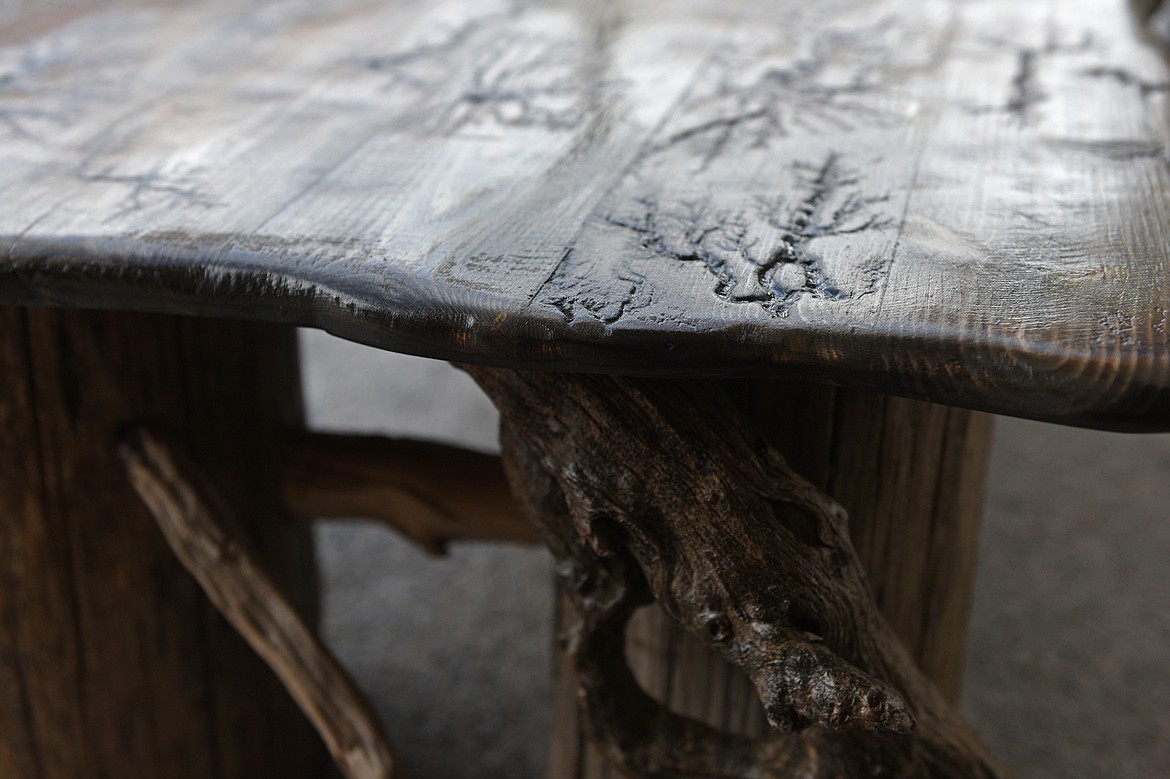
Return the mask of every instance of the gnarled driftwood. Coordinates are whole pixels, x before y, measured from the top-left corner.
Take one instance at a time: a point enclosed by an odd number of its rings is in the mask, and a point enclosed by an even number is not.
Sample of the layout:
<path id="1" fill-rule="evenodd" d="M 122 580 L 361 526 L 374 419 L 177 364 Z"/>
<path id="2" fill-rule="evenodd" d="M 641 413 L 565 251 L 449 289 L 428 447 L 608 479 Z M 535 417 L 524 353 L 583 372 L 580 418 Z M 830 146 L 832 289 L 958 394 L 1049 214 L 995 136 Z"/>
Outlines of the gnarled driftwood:
<path id="1" fill-rule="evenodd" d="M 760 439 L 715 383 L 670 383 L 596 376 L 568 376 L 468 367 L 502 412 L 505 467 L 523 511 L 537 524 L 554 553 L 576 615 L 566 635 L 591 736 L 626 775 L 639 776 L 987 777 L 1009 776 L 914 665 L 875 606 L 847 532 L 844 510 L 789 469 L 777 452 Z M 669 712 L 639 689 L 624 662 L 624 626 L 633 610 L 653 597 L 675 619 L 749 674 L 779 735 L 759 742 L 732 736 Z"/>

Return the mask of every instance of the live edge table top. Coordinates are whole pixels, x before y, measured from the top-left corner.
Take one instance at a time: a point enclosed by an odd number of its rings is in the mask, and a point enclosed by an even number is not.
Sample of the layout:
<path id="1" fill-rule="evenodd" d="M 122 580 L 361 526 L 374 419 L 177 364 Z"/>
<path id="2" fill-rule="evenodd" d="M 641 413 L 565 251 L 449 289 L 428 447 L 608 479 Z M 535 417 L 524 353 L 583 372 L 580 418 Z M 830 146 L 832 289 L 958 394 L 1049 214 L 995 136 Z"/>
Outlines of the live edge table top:
<path id="1" fill-rule="evenodd" d="M 1147 430 L 1170 429 L 1170 120 L 1170 83 L 1157 29 L 1170 26 L 1170 11 L 1113 0 L 791 0 L 316 2 L 33 5 L 0 1 L 0 303 L 101 307 L 254 318 L 315 326 L 379 347 L 436 357 L 523 367 L 656 375 L 772 375 L 804 377 L 1064 423 Z"/>

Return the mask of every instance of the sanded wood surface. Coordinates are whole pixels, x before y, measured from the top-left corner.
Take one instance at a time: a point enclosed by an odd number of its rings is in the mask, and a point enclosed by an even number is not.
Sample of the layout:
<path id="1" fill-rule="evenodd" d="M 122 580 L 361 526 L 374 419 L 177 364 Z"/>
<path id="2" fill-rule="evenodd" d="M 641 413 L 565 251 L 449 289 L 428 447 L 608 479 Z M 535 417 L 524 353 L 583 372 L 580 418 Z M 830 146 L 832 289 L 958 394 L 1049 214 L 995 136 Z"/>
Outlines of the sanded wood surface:
<path id="1" fill-rule="evenodd" d="M 290 2 L 101 6 L 7 2 L 0 14 L 0 301 L 244 316 L 313 325 L 384 348 L 472 362 L 637 374 L 771 374 L 797 376 L 1062 422 L 1136 429 L 1170 429 L 1168 187 L 1165 62 L 1140 10 L 1121 0 L 825 0 L 717 0 Z"/>

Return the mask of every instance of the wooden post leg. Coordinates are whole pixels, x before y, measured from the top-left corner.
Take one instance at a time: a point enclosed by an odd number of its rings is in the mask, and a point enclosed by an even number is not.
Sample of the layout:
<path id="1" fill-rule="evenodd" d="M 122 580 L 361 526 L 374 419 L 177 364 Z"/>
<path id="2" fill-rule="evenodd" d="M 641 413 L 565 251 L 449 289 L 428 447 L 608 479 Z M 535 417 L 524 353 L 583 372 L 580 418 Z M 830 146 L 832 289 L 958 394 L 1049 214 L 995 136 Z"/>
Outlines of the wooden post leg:
<path id="1" fill-rule="evenodd" d="M 568 706 L 559 711 L 555 777 L 607 776 L 615 765 L 627 776 L 827 776 L 979 777 L 1006 776 L 919 668 L 876 607 L 840 507 L 821 492 L 824 487 L 849 497 L 859 518 L 851 532 L 877 569 L 876 587 L 912 649 L 952 698 L 957 689 L 986 429 L 983 418 L 921 404 L 794 385 L 675 384 L 590 377 L 551 377 L 472 369 L 505 416 L 505 461 L 522 509 L 543 526 L 566 588 L 567 652 L 589 739 L 606 753 L 604 761 L 574 740 L 576 723 Z M 666 629 L 663 620 L 653 615 L 631 628 L 629 653 L 650 693 L 697 719 L 674 717 L 638 689 L 621 662 L 624 621 L 652 595 L 675 620 L 753 678 L 751 686 Z M 797 734 L 743 740 L 724 731 L 760 733 L 757 696 L 765 699 L 771 721 Z M 783 465 L 776 448 L 788 449 L 810 478 L 805 480 Z"/>
<path id="2" fill-rule="evenodd" d="M 203 466 L 236 516 L 249 518 L 247 531 L 271 572 L 304 615 L 315 616 L 316 586 L 310 529 L 284 515 L 277 496 L 275 446 L 284 431 L 302 424 L 294 330 L 264 325 L 110 312 L 2 309 L 0 321 L 0 776 L 66 779 L 149 777 L 184 779 L 318 776 L 327 760 L 321 743 L 271 673 L 212 607 L 171 553 L 148 511 L 132 490 L 117 452 L 118 430 L 129 422 L 148 420 L 172 434 Z"/>
<path id="3" fill-rule="evenodd" d="M 976 412 L 826 385 L 752 379 L 726 383 L 730 394 L 797 472 L 840 501 L 849 513 L 851 535 L 883 613 L 922 670 L 952 704 L 958 702 L 965 664 L 968 621 L 993 417 Z M 757 695 L 748 679 L 653 605 L 639 611 L 629 625 L 626 650 L 636 677 L 648 691 L 675 711 L 745 736 L 761 737 L 769 728 Z M 616 774 L 584 736 L 578 710 L 576 682 L 562 652 L 556 659 L 555 713 L 550 779 L 608 779 Z"/>
<path id="4" fill-rule="evenodd" d="M 881 611 L 924 673 L 953 704 L 958 702 L 965 665 L 965 647 L 993 417 L 978 412 L 825 385 L 775 381 L 742 381 L 729 386 L 735 400 L 796 471 L 840 502 L 850 516 L 850 533 Z"/>

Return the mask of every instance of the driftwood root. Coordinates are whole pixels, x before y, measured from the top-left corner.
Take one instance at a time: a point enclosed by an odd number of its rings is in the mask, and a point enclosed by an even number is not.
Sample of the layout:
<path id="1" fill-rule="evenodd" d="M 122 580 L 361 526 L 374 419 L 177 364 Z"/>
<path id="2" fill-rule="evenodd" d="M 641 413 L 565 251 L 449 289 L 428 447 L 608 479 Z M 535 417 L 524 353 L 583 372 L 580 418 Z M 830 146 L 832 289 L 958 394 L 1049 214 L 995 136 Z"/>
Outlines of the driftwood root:
<path id="1" fill-rule="evenodd" d="M 939 777 L 994 779 L 1011 776 L 989 756 L 975 734 L 916 667 L 876 607 L 848 534 L 846 512 L 790 469 L 776 450 L 761 439 L 714 382 L 681 384 L 609 377 L 543 374 L 466 367 L 501 410 L 505 468 L 522 511 L 536 524 L 558 561 L 557 569 L 572 603 L 566 642 L 590 736 L 617 768 L 630 777 Z M 632 611 L 650 600 L 751 677 L 777 733 L 755 741 L 724 733 L 666 710 L 638 687 L 624 659 L 624 630 Z"/>

